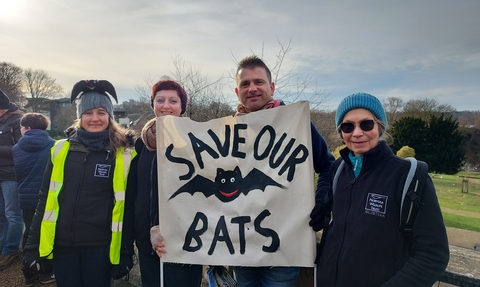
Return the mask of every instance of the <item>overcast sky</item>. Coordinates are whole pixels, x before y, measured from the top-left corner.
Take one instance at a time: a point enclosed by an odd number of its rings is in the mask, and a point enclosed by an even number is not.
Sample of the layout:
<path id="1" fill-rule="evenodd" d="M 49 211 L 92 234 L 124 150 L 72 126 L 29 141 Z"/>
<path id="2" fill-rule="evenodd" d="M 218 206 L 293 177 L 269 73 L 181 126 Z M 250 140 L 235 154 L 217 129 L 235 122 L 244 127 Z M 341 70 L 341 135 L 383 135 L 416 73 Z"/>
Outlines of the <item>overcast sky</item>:
<path id="1" fill-rule="evenodd" d="M 133 87 L 148 78 L 170 75 L 173 68 L 172 58 L 177 55 L 213 80 L 227 75 L 235 66 L 235 61 L 254 53 L 264 58 L 268 65 L 274 65 L 281 43 L 287 45 L 291 41 L 291 50 L 284 61 L 285 71 L 292 68 L 301 80 L 308 75 L 315 79 L 317 87 L 331 94 L 324 108 L 334 110 L 341 99 L 355 92 L 368 92 L 383 100 L 389 97 L 400 97 L 406 100 L 413 99 L 434 98 L 440 103 L 448 103 L 458 110 L 480 110 L 480 0 L 473 0 L 329 1 L 318 0 L 306 1 L 262 0 L 233 1 L 94 0 L 0 0 L 0 62 L 10 62 L 22 68 L 43 69 L 69 92 L 75 83 L 83 79 L 107 79 L 114 85 L 121 101 L 136 97 Z M 232 79 L 227 81 L 225 93 L 235 103 L 234 83 Z"/>

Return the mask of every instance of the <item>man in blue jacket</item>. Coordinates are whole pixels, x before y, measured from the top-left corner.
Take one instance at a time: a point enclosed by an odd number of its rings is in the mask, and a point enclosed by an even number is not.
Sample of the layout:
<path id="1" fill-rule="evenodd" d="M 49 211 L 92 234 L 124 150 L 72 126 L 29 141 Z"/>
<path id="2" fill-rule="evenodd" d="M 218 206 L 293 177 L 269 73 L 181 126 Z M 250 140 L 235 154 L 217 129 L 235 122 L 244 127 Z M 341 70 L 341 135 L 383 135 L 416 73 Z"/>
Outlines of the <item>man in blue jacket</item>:
<path id="1" fill-rule="evenodd" d="M 256 56 L 250 56 L 243 59 L 238 65 L 236 73 L 236 82 L 237 86 L 235 90 L 240 103 L 237 108 L 235 116 L 239 116 L 265 109 L 274 108 L 285 104 L 280 100 L 273 98 L 275 85 L 271 77 L 271 72 L 263 61 Z M 330 182 L 329 177 L 330 167 L 334 159 L 328 150 L 326 143 L 313 124 L 311 124 L 312 150 L 314 169 L 318 176 L 315 207 L 312 212 L 310 224 L 315 231 L 320 230 L 323 226 L 323 212 L 325 209 L 324 197 L 328 193 L 330 186 Z M 234 271 L 238 287 L 296 287 L 298 276 L 300 271 L 300 267 L 271 267 L 267 266 L 261 267 L 245 267 L 235 266 Z"/>
<path id="2" fill-rule="evenodd" d="M 22 245 L 24 247 L 27 241 L 30 227 L 39 199 L 39 191 L 41 187 L 44 173 L 50 154 L 50 150 L 55 141 L 51 138 L 46 130 L 50 122 L 48 118 L 41 114 L 37 113 L 27 113 L 21 118 L 20 123 L 22 136 L 18 142 L 13 148 L 13 154 L 15 166 L 15 171 L 17 179 L 19 203 L 23 213 L 23 219 L 25 223 L 25 230 Z M 44 269 L 50 271 L 42 275 L 40 279 L 41 283 L 50 283 L 55 281 L 51 267 L 44 266 Z M 33 273 L 31 277 L 25 277 L 26 285 L 33 284 L 39 275 Z M 46 259 L 45 264 L 50 265 Z"/>

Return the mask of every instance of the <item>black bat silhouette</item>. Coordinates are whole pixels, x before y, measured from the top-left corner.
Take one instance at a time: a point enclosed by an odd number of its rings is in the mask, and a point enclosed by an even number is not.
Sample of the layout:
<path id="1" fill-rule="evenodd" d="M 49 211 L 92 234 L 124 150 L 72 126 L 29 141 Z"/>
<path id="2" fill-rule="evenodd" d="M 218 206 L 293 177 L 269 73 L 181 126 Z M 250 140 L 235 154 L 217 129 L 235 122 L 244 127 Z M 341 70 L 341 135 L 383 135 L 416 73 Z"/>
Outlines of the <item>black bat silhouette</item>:
<path id="1" fill-rule="evenodd" d="M 71 103 L 81 94 L 90 92 L 94 91 L 104 95 L 110 100 L 107 93 L 111 95 L 115 100 L 118 104 L 118 101 L 115 89 L 112 84 L 108 81 L 104 80 L 82 80 L 75 84 L 72 90 L 71 97 Z"/>
<path id="2" fill-rule="evenodd" d="M 246 195 L 251 191 L 257 189 L 264 191 L 267 186 L 276 186 L 281 188 L 285 188 L 284 186 L 278 183 L 258 169 L 254 168 L 243 178 L 240 170 L 237 166 L 234 170 L 226 171 L 220 168 L 217 168 L 217 175 L 214 182 L 200 175 L 197 175 L 191 180 L 177 190 L 169 199 L 169 200 L 182 193 L 189 193 L 192 195 L 197 192 L 201 192 L 207 197 L 214 195 L 222 202 L 229 202 L 235 200 L 242 193 Z"/>

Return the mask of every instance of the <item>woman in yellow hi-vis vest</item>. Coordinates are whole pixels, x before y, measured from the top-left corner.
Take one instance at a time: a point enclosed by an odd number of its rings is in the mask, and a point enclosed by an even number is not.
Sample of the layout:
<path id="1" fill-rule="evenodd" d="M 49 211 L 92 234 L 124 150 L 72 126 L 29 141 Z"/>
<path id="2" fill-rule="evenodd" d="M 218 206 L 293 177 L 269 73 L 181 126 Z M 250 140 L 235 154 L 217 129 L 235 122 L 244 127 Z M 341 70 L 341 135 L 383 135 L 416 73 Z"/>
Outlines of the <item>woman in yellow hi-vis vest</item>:
<path id="1" fill-rule="evenodd" d="M 118 266 L 121 260 L 121 246 L 126 182 L 131 160 L 135 154 L 133 150 L 134 135 L 114 121 L 113 108 L 109 95 L 118 102 L 115 90 L 112 84 L 107 81 L 79 81 L 73 88 L 71 96 L 72 103 L 77 98 L 77 120 L 66 132 L 68 139 L 57 141 L 51 151 L 51 159 L 48 163 L 39 196 L 40 198 L 24 250 L 23 270 L 26 278 L 35 276 L 37 271 L 42 268 L 42 258 L 51 258 L 56 278 L 57 286 L 100 287 L 110 286 L 112 266 Z"/>

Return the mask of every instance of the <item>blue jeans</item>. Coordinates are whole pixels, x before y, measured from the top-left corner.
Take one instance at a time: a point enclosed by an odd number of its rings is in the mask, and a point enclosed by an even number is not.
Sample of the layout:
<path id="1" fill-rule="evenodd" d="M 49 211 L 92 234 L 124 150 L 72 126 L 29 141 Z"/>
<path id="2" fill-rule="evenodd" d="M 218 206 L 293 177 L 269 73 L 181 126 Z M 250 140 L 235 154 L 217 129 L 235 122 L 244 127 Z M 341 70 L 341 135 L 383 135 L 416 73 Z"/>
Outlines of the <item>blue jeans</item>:
<path id="1" fill-rule="evenodd" d="M 186 287 L 200 287 L 201 285 L 203 274 L 202 266 L 200 265 L 179 264 L 173 263 L 163 263 L 164 279 L 164 287 L 171 287 L 179 286 Z M 138 256 L 142 283 L 142 287 L 160 287 L 160 262 L 159 257 L 155 254 L 151 255 L 138 252 Z"/>
<path id="2" fill-rule="evenodd" d="M 111 283 L 111 266 L 109 256 L 109 246 L 66 247 L 54 245 L 52 263 L 55 275 L 56 283 L 58 287 L 68 286 L 69 287 L 108 287 Z"/>
<path id="3" fill-rule="evenodd" d="M 235 266 L 234 271 L 235 278 L 237 282 L 237 287 L 294 287 L 296 286 L 300 270 L 300 267 L 245 267 Z"/>
<path id="4" fill-rule="evenodd" d="M 24 224 L 21 211 L 18 200 L 17 181 L 0 181 L 0 247 L 3 254 L 14 254 L 18 252 L 20 243 L 22 236 Z"/>

